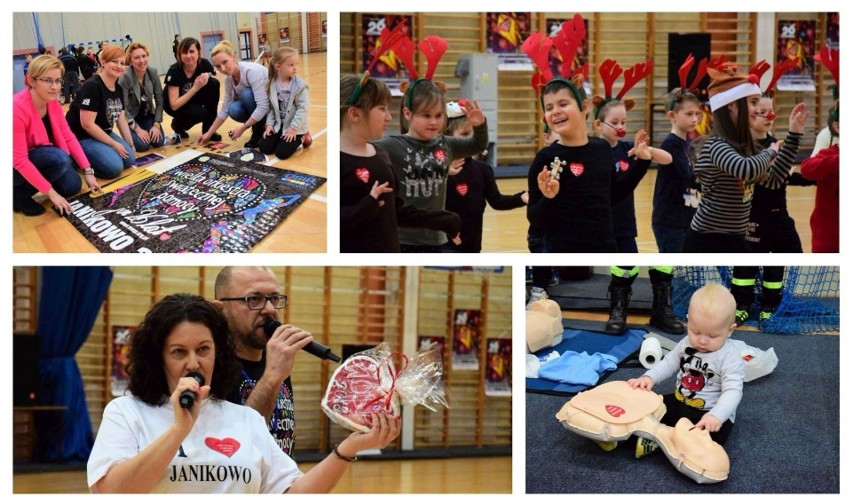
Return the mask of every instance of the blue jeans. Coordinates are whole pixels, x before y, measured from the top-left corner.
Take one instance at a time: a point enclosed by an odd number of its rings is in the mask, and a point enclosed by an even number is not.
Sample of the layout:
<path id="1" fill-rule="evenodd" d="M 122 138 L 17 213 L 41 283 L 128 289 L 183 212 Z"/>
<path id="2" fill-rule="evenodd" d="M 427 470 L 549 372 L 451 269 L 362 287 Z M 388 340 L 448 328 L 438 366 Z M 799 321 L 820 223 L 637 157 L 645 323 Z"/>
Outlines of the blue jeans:
<path id="1" fill-rule="evenodd" d="M 652 224 L 652 226 L 659 253 L 681 253 L 683 250 L 683 244 L 686 233 L 686 229 L 670 228 Z"/>
<path id="2" fill-rule="evenodd" d="M 75 170 L 75 164 L 68 153 L 55 146 L 40 146 L 31 150 L 28 155 L 29 159 L 43 176 L 49 181 L 56 192 L 66 198 L 77 194 L 83 185 L 80 177 Z M 18 171 L 14 169 L 13 174 L 14 201 L 18 203 L 32 197 L 38 190 L 27 181 Z"/>
<path id="3" fill-rule="evenodd" d="M 241 123 L 245 123 L 250 117 L 256 108 L 257 104 L 254 97 L 253 91 L 250 87 L 246 87 L 240 94 L 229 106 L 228 111 L 228 115 L 233 119 Z"/>
<path id="4" fill-rule="evenodd" d="M 136 133 L 135 128 L 131 128 L 131 133 L 134 146 L 137 152 L 143 152 L 148 150 L 153 147 L 155 148 L 163 146 L 165 138 L 161 128 L 161 136 L 159 140 L 149 143 L 144 142 Z M 135 119 L 137 124 L 144 130 L 148 131 L 152 129 L 154 122 L 154 116 L 150 114 L 143 117 L 138 117 Z"/>
<path id="5" fill-rule="evenodd" d="M 108 145 L 92 138 L 80 140 L 80 144 L 95 173 L 95 177 L 109 179 L 118 177 L 124 169 L 132 167 L 136 159 L 135 154 L 132 147 L 126 143 L 122 137 L 112 131 L 107 134 L 114 140 L 123 144 L 129 155 L 126 159 L 122 159 L 118 152 Z"/>

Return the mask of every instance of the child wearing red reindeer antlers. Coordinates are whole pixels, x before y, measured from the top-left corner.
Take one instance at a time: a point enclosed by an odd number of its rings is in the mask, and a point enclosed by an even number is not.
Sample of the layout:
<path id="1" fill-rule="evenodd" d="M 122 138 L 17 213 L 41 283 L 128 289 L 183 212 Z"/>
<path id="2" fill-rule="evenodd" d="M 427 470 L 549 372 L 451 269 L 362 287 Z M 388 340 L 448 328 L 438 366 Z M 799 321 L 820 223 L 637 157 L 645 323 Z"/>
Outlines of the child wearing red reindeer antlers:
<path id="1" fill-rule="evenodd" d="M 835 253 L 839 252 L 839 163 L 840 155 L 839 144 L 835 144 L 821 150 L 814 156 L 804 160 L 801 165 L 802 176 L 817 181 L 817 188 L 815 206 L 810 221 L 812 233 L 812 252 Z M 835 80 L 835 93 L 839 92 L 839 50 L 823 46 L 817 59 L 830 70 Z M 838 99 L 829 112 L 828 125 L 833 136 L 839 136 L 839 98 L 836 93 Z"/>
<path id="2" fill-rule="evenodd" d="M 672 127 L 670 132 L 661 144 L 661 149 L 669 152 L 672 158 L 671 162 L 658 167 L 654 190 L 652 217 L 652 228 L 659 253 L 678 253 L 682 251 L 684 239 L 698 204 L 697 185 L 694 172 L 692 146 L 689 135 L 694 132 L 702 117 L 701 101 L 695 93 L 699 83 L 706 73 L 707 59 L 702 59 L 691 85 L 687 85 L 687 77 L 695 62 L 694 58 L 691 54 L 679 68 L 680 87 L 674 89 L 665 96 L 667 115 Z"/>
<path id="3" fill-rule="evenodd" d="M 613 226 L 611 205 L 620 201 L 632 192 L 646 172 L 651 159 L 647 133 L 640 131 L 636 136 L 634 154 L 638 159 L 635 166 L 627 171 L 615 173 L 615 161 L 609 144 L 603 139 L 588 136 L 585 122 L 591 106 L 582 88 L 583 74 L 570 76 L 572 69 L 570 64 L 585 33 L 582 17 L 578 13 L 571 21 L 565 22 L 553 40 L 542 33 L 534 33 L 524 41 L 522 48 L 539 68 L 533 79 L 533 87 L 537 90 L 542 83 L 541 99 L 546 125 L 559 137 L 558 141 L 539 150 L 530 168 L 528 178 L 529 191 L 528 216 L 531 226 L 542 227 L 544 234 L 543 252 L 615 252 L 617 248 Z M 556 46 L 565 61 L 561 76 L 553 78 L 547 59 L 551 46 Z"/>
<path id="4" fill-rule="evenodd" d="M 751 252 L 745 238 L 755 183 L 765 177 L 769 187 L 778 187 L 787 180 L 790 165 L 795 157 L 808 114 L 804 103 L 797 104 L 791 112 L 789 132 L 782 146 L 777 142 L 764 149 L 752 138 L 751 125 L 756 116 L 762 92 L 757 85 L 758 77 L 736 73 L 731 65 L 727 64 L 707 70 L 712 80 L 708 88 L 710 106 L 713 113 L 713 128 L 703 144 L 696 163 L 695 172 L 700 182 L 702 199 L 684 240 L 683 252 Z"/>
<path id="5" fill-rule="evenodd" d="M 775 162 L 787 170 L 788 178 L 779 184 L 771 185 L 767 181 L 759 181 L 755 187 L 746 237 L 749 246 L 754 252 L 803 253 L 801 241 L 793 219 L 788 214 L 786 200 L 786 185 L 806 186 L 815 184 L 798 173 L 790 173 L 792 165 L 788 157 L 779 157 Z M 798 65 L 798 59 L 787 59 L 775 66 L 773 76 L 758 103 L 758 109 L 751 127 L 752 136 L 762 147 L 767 148 L 778 140 L 772 134 L 775 116 L 773 104 L 775 84 L 784 73 Z M 760 78 L 771 66 L 763 59 L 751 67 L 750 72 Z"/>
<path id="6" fill-rule="evenodd" d="M 599 70 L 605 90 L 605 97 L 595 96 L 592 101 L 594 108 L 594 127 L 611 148 L 615 161 L 614 172 L 619 173 L 631 170 L 638 161 L 634 154 L 634 142 L 621 140 L 626 134 L 627 112 L 632 109 L 635 103 L 633 99 L 622 99 L 625 94 L 637 83 L 652 73 L 653 64 L 651 60 L 633 65 L 624 74 L 624 84 L 620 92 L 613 98 L 612 93 L 613 84 L 622 73 L 622 69 L 615 60 L 608 59 L 601 63 Z M 636 244 L 637 228 L 633 192 L 612 207 L 613 222 L 618 253 L 638 253 L 638 248 Z M 649 147 L 652 161 L 662 164 L 672 163 L 672 156 L 666 151 Z M 637 135 L 644 131 L 640 130 Z"/>
<path id="7" fill-rule="evenodd" d="M 340 94 L 342 102 L 340 109 L 341 202 L 340 245 L 341 252 L 400 252 L 399 226 L 423 227 L 444 231 L 457 242 L 461 223 L 457 215 L 448 211 L 419 209 L 405 204 L 399 195 L 399 181 L 387 153 L 369 142 L 381 137 L 392 116 L 387 108 L 392 96 L 389 90 L 380 80 L 369 78 L 369 68 L 364 76 L 342 76 Z"/>
<path id="8" fill-rule="evenodd" d="M 398 55 L 410 73 L 412 81 L 403 83 L 400 88 L 404 93 L 401 112 L 401 134 L 382 138 L 375 144 L 387 151 L 400 181 L 401 198 L 407 203 L 421 209 L 442 210 L 445 205 L 448 173 L 452 160 L 474 155 L 484 150 L 488 143 L 488 133 L 484 115 L 476 102 L 464 102 L 460 107 L 473 128 L 473 136 L 468 138 L 458 138 L 442 134 L 446 119 L 443 84 L 432 81 L 438 62 L 447 49 L 446 40 L 436 36 L 426 36 L 417 46 L 427 59 L 427 71 L 424 78 L 418 78 L 414 57 L 415 44 L 401 30 L 401 24 L 391 30 L 384 29 L 380 36 L 382 47 L 387 47 Z M 406 228 L 400 230 L 401 251 L 412 253 L 440 252 L 447 239 L 445 234 L 434 230 Z"/>

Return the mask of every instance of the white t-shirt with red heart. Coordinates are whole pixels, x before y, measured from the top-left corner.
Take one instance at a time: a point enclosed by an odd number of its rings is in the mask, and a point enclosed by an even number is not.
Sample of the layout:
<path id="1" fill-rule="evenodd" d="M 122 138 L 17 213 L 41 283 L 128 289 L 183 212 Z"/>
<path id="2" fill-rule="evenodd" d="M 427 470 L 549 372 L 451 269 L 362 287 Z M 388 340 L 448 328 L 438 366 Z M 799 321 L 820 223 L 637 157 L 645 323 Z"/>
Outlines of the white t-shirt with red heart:
<path id="1" fill-rule="evenodd" d="M 270 434 L 261 415 L 249 407 L 209 398 L 202 405 L 199 416 L 192 430 L 182 443 L 161 479 L 153 489 L 153 493 L 283 493 L 302 473 L 293 460 L 281 451 Z M 170 427 L 174 420 L 174 413 L 170 402 L 162 406 L 151 406 L 132 396 L 118 397 L 106 406 L 97 437 L 88 461 L 87 472 L 89 488 L 94 492 L 94 486 L 112 467 L 133 456 L 152 443 Z"/>

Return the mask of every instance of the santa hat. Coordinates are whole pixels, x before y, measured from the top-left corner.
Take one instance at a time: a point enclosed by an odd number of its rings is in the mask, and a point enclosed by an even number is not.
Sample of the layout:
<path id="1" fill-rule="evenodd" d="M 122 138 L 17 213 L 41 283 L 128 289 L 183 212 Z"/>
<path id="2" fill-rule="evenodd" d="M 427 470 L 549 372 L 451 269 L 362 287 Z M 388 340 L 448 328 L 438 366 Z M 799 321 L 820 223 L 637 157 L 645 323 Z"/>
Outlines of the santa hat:
<path id="1" fill-rule="evenodd" d="M 758 86 L 759 78 L 755 75 L 747 75 L 735 73 L 732 68 L 724 70 L 717 70 L 713 68 L 708 68 L 707 71 L 712 80 L 708 87 L 709 101 L 712 112 L 738 100 L 742 98 L 754 95 L 762 95 L 762 91 Z"/>

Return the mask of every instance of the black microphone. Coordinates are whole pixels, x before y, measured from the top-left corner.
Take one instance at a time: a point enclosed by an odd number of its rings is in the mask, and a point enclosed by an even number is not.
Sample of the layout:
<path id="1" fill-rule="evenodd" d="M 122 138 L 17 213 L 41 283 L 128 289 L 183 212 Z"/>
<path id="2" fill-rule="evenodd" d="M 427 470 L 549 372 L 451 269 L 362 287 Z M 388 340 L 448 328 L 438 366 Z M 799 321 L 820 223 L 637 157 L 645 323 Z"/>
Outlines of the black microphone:
<path id="1" fill-rule="evenodd" d="M 335 362 L 340 362 L 341 357 L 331 352 L 331 349 L 313 340 L 311 343 L 304 347 L 302 349 L 317 357 L 331 360 Z M 263 325 L 263 329 L 267 337 L 271 337 L 275 331 L 283 323 L 271 318 L 265 321 Z"/>
<path id="2" fill-rule="evenodd" d="M 191 390 L 184 390 L 179 397 L 179 403 L 181 408 L 188 409 L 192 407 L 197 397 L 196 392 Z M 199 386 L 205 386 L 205 378 L 201 373 L 194 371 L 187 373 L 186 377 L 194 378 L 198 382 Z"/>

